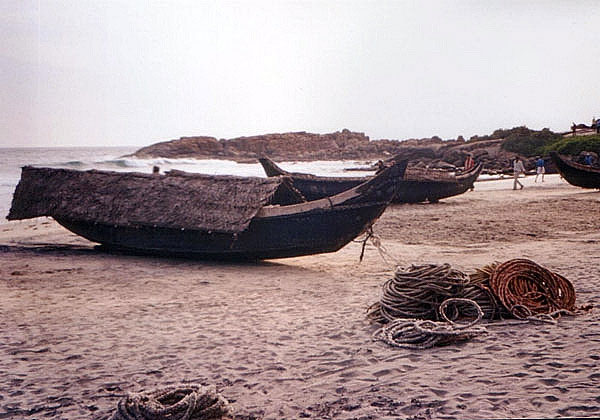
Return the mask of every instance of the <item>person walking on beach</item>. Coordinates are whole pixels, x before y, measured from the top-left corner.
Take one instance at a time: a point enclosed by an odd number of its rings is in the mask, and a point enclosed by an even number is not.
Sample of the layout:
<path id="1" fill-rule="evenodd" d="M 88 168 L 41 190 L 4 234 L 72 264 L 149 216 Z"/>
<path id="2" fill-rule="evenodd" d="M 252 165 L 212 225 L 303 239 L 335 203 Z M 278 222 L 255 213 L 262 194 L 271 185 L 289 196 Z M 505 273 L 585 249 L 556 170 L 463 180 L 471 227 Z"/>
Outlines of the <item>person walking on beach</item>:
<path id="1" fill-rule="evenodd" d="M 513 190 L 517 190 L 517 183 L 520 187 L 520 190 L 524 188 L 523 184 L 518 180 L 518 178 L 521 173 L 525 173 L 525 169 L 522 162 L 517 155 L 515 158 L 513 164 L 514 179 Z"/>
<path id="2" fill-rule="evenodd" d="M 536 177 L 534 181 L 535 182 L 537 182 L 538 177 L 541 173 L 541 182 L 544 182 L 545 167 L 545 163 L 543 158 L 540 155 L 536 161 Z"/>

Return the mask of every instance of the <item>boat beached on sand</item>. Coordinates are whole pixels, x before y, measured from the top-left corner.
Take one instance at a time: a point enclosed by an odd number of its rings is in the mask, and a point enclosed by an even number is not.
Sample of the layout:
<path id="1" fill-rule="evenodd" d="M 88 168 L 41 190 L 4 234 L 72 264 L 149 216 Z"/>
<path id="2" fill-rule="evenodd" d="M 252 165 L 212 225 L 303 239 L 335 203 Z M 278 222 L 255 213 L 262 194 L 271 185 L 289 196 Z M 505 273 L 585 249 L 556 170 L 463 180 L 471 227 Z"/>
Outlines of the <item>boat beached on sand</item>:
<path id="1" fill-rule="evenodd" d="M 596 168 L 588 165 L 579 164 L 559 155 L 557 152 L 549 152 L 561 176 L 569 183 L 577 187 L 596 189 L 600 189 L 600 168 Z"/>
<path id="2" fill-rule="evenodd" d="M 67 229 L 106 248 L 152 254 L 182 255 L 191 257 L 221 259 L 269 259 L 332 252 L 341 248 L 372 225 L 383 212 L 396 192 L 397 179 L 404 174 L 407 162 L 401 162 L 359 185 L 340 194 L 308 202 L 294 187 L 291 179 L 286 177 L 266 178 L 203 175 L 172 171 L 163 175 L 151 174 L 24 167 L 13 197 L 12 205 L 7 219 L 12 220 L 50 216 Z"/>
<path id="3" fill-rule="evenodd" d="M 415 203 L 427 201 L 436 202 L 441 199 L 461 194 L 472 188 L 483 167 L 481 163 L 469 170 L 458 175 L 449 174 L 444 172 L 414 168 L 408 168 L 403 177 L 399 180 L 397 193 L 393 199 L 392 203 Z M 262 156 L 259 160 L 268 177 L 283 176 L 288 176 L 292 178 L 295 187 L 309 200 L 313 200 L 338 193 L 365 182 L 368 177 L 327 177 L 301 173 L 292 173 L 285 171 L 268 158 Z"/>

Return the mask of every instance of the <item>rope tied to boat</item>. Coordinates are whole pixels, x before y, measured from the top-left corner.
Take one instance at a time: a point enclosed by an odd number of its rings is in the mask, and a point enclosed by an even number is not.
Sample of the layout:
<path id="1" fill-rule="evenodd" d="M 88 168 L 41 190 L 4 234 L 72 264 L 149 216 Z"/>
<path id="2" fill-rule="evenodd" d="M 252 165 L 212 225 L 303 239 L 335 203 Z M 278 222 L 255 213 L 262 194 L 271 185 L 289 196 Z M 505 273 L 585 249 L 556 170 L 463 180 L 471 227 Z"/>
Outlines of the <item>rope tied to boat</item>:
<path id="1" fill-rule="evenodd" d="M 137 393 L 132 393 L 118 402 L 117 409 L 110 420 L 201 420 L 220 419 L 229 413 L 229 406 L 227 400 L 217 392 L 215 386 L 204 386 L 193 384 L 180 385 L 153 391 Z"/>
<path id="2" fill-rule="evenodd" d="M 362 262 L 364 255 L 367 242 L 374 236 L 373 228 L 371 224 L 365 231 L 365 238 L 360 240 L 355 240 L 354 242 L 362 243 L 361 244 L 361 252 L 359 258 L 359 262 Z"/>
<path id="3" fill-rule="evenodd" d="M 362 262 L 365 252 L 366 244 L 370 241 L 372 245 L 376 248 L 385 263 L 391 266 L 397 266 L 400 264 L 400 260 L 392 255 L 383 245 L 380 237 L 375 233 L 373 229 L 373 225 L 370 225 L 364 232 L 366 237 L 356 240 L 352 241 L 361 244 L 361 252 L 359 258 L 359 263 Z M 393 260 L 391 262 L 387 260 Z"/>

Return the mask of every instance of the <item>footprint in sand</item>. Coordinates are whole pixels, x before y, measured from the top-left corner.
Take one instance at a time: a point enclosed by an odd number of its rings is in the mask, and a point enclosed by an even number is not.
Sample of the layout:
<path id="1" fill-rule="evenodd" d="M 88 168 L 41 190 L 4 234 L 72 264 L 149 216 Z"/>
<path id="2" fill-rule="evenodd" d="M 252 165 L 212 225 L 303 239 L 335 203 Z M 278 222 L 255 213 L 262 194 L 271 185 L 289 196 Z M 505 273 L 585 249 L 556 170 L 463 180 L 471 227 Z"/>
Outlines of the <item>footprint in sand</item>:
<path id="1" fill-rule="evenodd" d="M 550 362 L 546 365 L 557 368 L 561 368 L 565 365 L 559 362 Z"/>
<path id="2" fill-rule="evenodd" d="M 374 376 L 378 378 L 382 376 L 384 376 L 389 375 L 392 371 L 389 369 L 382 369 L 384 370 L 380 370 L 373 373 L 373 377 Z"/>
<path id="3" fill-rule="evenodd" d="M 448 395 L 448 391 L 440 389 L 430 388 L 430 391 L 434 393 L 436 396 L 441 397 L 446 395 L 447 393 Z"/>
<path id="4" fill-rule="evenodd" d="M 541 382 L 546 385 L 555 385 L 559 383 L 560 381 L 556 379 L 550 378 L 543 378 L 545 379 L 540 379 L 540 383 Z"/>

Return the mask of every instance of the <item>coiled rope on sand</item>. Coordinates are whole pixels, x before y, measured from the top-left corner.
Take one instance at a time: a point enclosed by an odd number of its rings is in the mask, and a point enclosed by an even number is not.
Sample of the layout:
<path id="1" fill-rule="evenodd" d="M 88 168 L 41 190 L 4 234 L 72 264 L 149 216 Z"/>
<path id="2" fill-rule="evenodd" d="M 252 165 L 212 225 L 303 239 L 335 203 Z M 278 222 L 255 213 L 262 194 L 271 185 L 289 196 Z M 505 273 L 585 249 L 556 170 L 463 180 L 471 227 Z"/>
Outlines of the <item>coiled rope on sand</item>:
<path id="1" fill-rule="evenodd" d="M 573 285 L 564 277 L 526 259 L 513 259 L 501 264 L 495 263 L 476 269 L 474 274 L 468 275 L 445 264 L 412 265 L 408 268 L 398 268 L 394 277 L 384 282 L 382 297 L 368 309 L 368 318 L 380 323 L 386 323 L 398 318 L 440 320 L 439 306 L 445 300 L 451 298 L 460 298 L 474 300 L 481 309 L 486 319 L 501 319 L 509 316 L 522 319 L 541 314 L 555 316 L 573 310 L 576 297 Z M 458 308 L 452 308 L 451 320 L 458 317 Z M 467 316 L 476 316 L 470 308 L 462 312 Z"/>
<path id="2" fill-rule="evenodd" d="M 564 277 L 547 269 L 528 259 L 514 259 L 498 265 L 493 271 L 489 279 L 489 287 L 508 311 L 517 318 L 525 318 L 532 315 L 549 314 L 573 310 L 577 298 L 572 283 Z"/>
<path id="3" fill-rule="evenodd" d="M 443 301 L 439 308 L 440 315 L 447 322 L 413 319 L 395 319 L 376 331 L 373 335 L 373 340 L 381 340 L 394 347 L 410 349 L 426 349 L 435 346 L 449 344 L 455 342 L 467 340 L 477 335 L 485 333 L 487 329 L 473 326 L 483 318 L 483 312 L 477 303 L 470 299 L 456 298 L 451 298 Z M 453 305 L 457 309 L 458 304 L 470 304 L 477 314 L 476 319 L 466 324 L 459 324 L 448 318 L 446 312 L 447 306 Z"/>
<path id="4" fill-rule="evenodd" d="M 476 322 L 483 318 L 490 319 L 516 318 L 525 322 L 530 321 L 556 323 L 556 319 L 563 314 L 572 315 L 576 297 L 573 285 L 564 277 L 526 259 L 513 259 L 501 264 L 493 263 L 478 269 L 470 276 L 445 264 L 413 265 L 408 268 L 398 268 L 393 278 L 385 282 L 381 299 L 369 307 L 367 315 L 371 320 L 387 325 L 376 331 L 374 337 L 396 347 L 413 348 L 426 348 L 436 345 L 469 338 L 482 332 L 480 328 L 470 329 L 472 322 L 466 327 L 453 322 L 460 318 L 476 318 Z M 443 318 L 447 323 L 439 322 Z"/>
<path id="5" fill-rule="evenodd" d="M 491 275 L 499 264 L 495 262 L 476 269 L 474 273 L 469 276 L 472 284 L 478 291 L 474 296 L 465 295 L 465 297 L 469 297 L 476 300 L 484 310 L 485 313 L 484 318 L 489 319 L 502 319 L 511 316 L 510 312 L 506 309 L 498 299 L 489 286 L 489 280 Z"/>
<path id="6" fill-rule="evenodd" d="M 137 393 L 133 393 L 119 401 L 116 411 L 110 420 L 200 420 L 219 419 L 229 413 L 229 406 L 226 399 L 216 392 L 216 386 L 204 386 L 193 384 L 187 384 L 177 387 L 170 387 L 154 391 Z"/>
<path id="7" fill-rule="evenodd" d="M 477 283 L 472 281 L 468 275 L 451 267 L 450 264 L 428 264 L 426 265 L 413 265 L 407 268 L 398 268 L 394 276 L 384 283 L 382 298 L 368 309 L 368 317 L 377 322 L 386 323 L 398 318 L 411 318 L 435 320 L 440 320 L 439 308 L 442 302 L 451 298 L 462 298 L 474 300 L 483 312 L 485 317 L 496 312 L 495 301 L 491 299 L 487 290 Z M 474 311 L 472 306 L 467 306 L 463 314 L 469 316 L 477 316 L 477 311 Z M 452 311 L 450 318 L 455 320 L 458 316 L 458 309 L 455 302 L 451 307 Z"/>

